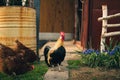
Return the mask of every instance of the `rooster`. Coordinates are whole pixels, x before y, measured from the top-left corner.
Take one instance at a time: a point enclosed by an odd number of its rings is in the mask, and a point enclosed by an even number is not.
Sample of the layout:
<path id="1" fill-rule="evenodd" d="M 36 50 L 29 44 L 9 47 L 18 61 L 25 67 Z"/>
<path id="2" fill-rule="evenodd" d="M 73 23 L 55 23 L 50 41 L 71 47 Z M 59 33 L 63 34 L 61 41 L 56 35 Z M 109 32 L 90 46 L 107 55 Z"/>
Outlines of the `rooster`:
<path id="1" fill-rule="evenodd" d="M 44 52 L 45 61 L 46 63 L 49 67 L 54 66 L 58 66 L 59 68 L 59 72 L 61 70 L 60 67 L 61 63 L 64 59 L 66 55 L 66 51 L 63 45 L 64 45 L 64 40 L 65 36 L 64 32 L 60 32 L 60 36 L 57 41 L 53 47 L 47 46 L 45 47 Z"/>

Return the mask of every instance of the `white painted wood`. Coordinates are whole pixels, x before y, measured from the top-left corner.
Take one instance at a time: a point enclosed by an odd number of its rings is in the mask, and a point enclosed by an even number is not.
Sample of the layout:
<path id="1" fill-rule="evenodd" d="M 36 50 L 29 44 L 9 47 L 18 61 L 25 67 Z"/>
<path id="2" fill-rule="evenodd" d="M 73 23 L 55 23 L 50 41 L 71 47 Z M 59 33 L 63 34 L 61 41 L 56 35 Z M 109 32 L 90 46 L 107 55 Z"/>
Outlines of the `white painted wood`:
<path id="1" fill-rule="evenodd" d="M 116 31 L 118 32 L 111 32 L 103 34 L 102 38 L 103 37 L 109 37 L 117 35 L 120 35 L 120 31 Z"/>
<path id="2" fill-rule="evenodd" d="M 118 17 L 120 16 L 120 13 L 118 13 L 116 14 L 107 16 L 98 18 L 98 21 L 103 21 L 101 20 L 109 19 L 113 18 Z"/>
<path id="3" fill-rule="evenodd" d="M 120 31 L 112 32 L 107 33 L 107 28 L 110 27 L 120 27 L 120 23 L 116 24 L 107 24 L 107 20 L 115 17 L 119 17 L 120 15 L 120 13 L 115 14 L 107 16 L 108 12 L 107 14 L 108 10 L 107 12 L 107 5 L 102 5 L 102 13 L 103 13 L 102 17 L 98 18 L 98 21 L 102 21 L 102 27 L 101 40 L 100 45 L 101 53 L 104 49 L 105 51 L 105 44 L 104 46 L 105 40 L 106 39 L 104 38 L 109 37 L 117 35 L 120 35 Z"/>
<path id="4" fill-rule="evenodd" d="M 105 37 L 101 37 L 101 43 L 100 41 L 101 46 L 100 44 L 101 48 L 100 47 L 102 53 L 103 50 L 105 50 L 105 44 L 104 46 L 105 41 Z M 102 8 L 103 14 L 102 12 L 104 18 L 105 17 L 107 16 L 107 5 L 103 5 Z M 102 27 L 102 31 L 101 35 L 104 35 L 107 31 L 107 27 Z M 107 21 L 108 20 L 104 19 L 102 21 L 102 26 L 106 26 L 107 25 Z"/>
<path id="5" fill-rule="evenodd" d="M 107 27 L 120 27 L 120 24 L 107 24 Z"/>

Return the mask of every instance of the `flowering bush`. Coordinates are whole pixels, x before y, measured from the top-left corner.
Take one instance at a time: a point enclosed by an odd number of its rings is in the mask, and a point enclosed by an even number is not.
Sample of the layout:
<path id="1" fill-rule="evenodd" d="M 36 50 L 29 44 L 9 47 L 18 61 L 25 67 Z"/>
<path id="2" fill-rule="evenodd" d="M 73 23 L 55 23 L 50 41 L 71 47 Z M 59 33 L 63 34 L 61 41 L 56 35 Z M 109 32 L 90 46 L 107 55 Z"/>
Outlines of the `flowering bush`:
<path id="1" fill-rule="evenodd" d="M 84 64 L 91 67 L 99 67 L 114 68 L 120 68 L 120 46 L 118 45 L 119 46 L 115 46 L 113 49 L 109 50 L 111 49 L 102 52 L 101 54 L 100 51 L 92 49 L 88 49 L 84 51 L 83 52 L 81 60 L 82 64 Z"/>

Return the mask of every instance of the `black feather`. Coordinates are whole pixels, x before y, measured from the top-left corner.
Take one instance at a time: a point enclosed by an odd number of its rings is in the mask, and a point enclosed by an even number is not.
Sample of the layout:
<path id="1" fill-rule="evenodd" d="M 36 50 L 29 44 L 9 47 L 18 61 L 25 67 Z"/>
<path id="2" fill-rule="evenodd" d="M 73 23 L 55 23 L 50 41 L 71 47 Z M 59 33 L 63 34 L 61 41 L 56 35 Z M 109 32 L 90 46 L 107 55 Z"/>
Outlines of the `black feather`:
<path id="1" fill-rule="evenodd" d="M 53 65 L 56 66 L 58 63 L 60 66 L 61 63 L 64 59 L 66 55 L 66 51 L 64 47 L 62 46 L 61 46 L 50 55 L 51 59 L 50 58 L 50 63 L 49 65 L 47 60 L 48 56 L 47 58 L 48 51 L 49 51 L 51 47 L 47 46 L 46 46 L 44 50 L 44 55 L 46 64 L 50 67 Z"/>

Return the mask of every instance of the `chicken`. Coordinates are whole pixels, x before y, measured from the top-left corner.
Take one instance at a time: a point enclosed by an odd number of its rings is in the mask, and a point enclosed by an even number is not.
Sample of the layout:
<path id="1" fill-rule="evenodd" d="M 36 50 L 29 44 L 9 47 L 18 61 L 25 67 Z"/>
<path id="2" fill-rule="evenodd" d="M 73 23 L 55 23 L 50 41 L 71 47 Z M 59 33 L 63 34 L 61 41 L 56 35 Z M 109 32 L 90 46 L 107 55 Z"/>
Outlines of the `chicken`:
<path id="1" fill-rule="evenodd" d="M 65 36 L 64 32 L 60 32 L 60 37 L 59 38 L 53 47 L 46 46 L 44 50 L 44 55 L 46 64 L 50 67 L 50 66 L 54 66 L 58 65 L 60 71 L 60 66 L 59 66 L 64 59 L 66 54 L 66 51 L 63 45 L 64 44 L 64 40 Z"/>
<path id="2" fill-rule="evenodd" d="M 10 48 L 5 45 L 0 43 L 0 57 L 3 58 L 10 56 L 13 56 L 17 54 L 13 51 L 14 50 Z"/>
<path id="3" fill-rule="evenodd" d="M 9 56 L 4 59 L 3 62 L 4 60 L 3 70 L 4 72 L 10 75 L 17 75 L 25 73 L 25 72 L 33 70 L 33 66 L 26 63 L 26 62 L 21 54 L 18 54 L 14 56 Z"/>
<path id="4" fill-rule="evenodd" d="M 21 50 L 19 53 L 15 52 L 12 48 L 8 47 L 7 46 L 0 43 L 0 58 L 2 61 L 2 71 L 10 75 L 15 74 L 17 75 L 20 74 L 24 73 L 33 69 L 33 67 L 29 64 L 28 64 L 24 58 L 24 56 L 25 52 Z"/>
<path id="5" fill-rule="evenodd" d="M 22 53 L 24 53 L 23 56 L 24 54 L 24 59 L 29 63 L 34 62 L 34 61 L 39 59 L 39 58 L 35 53 L 35 52 L 21 43 L 21 42 L 17 40 L 15 41 L 17 45 L 16 46 L 15 52 L 18 53 L 24 52 Z"/>

